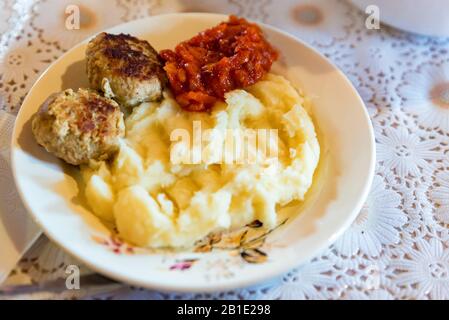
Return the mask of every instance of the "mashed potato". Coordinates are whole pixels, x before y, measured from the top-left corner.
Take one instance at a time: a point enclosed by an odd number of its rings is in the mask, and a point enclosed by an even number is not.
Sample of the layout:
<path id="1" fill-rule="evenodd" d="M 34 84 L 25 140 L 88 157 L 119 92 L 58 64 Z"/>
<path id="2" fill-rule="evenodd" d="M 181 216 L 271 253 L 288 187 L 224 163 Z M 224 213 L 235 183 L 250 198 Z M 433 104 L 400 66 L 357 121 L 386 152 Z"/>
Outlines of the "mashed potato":
<path id="1" fill-rule="evenodd" d="M 246 90 L 235 90 L 226 94 L 226 103 L 218 103 L 210 113 L 184 112 L 171 97 L 166 96 L 161 103 L 145 103 L 134 109 L 132 114 L 126 120 L 126 137 L 122 140 L 119 152 L 111 163 L 94 161 L 82 168 L 83 178 L 86 184 L 85 193 L 89 205 L 98 217 L 115 224 L 122 238 L 136 245 L 144 247 L 187 247 L 214 231 L 243 226 L 257 219 L 267 228 L 273 228 L 277 222 L 276 210 L 294 200 L 302 200 L 312 183 L 313 175 L 319 160 L 320 149 L 313 123 L 303 106 L 304 100 L 286 79 L 269 73 L 264 79 Z M 231 163 L 222 161 L 227 153 L 224 138 L 227 129 L 277 129 L 277 135 L 269 138 L 275 142 L 267 144 L 265 153 L 258 152 L 260 145 L 249 145 L 248 150 L 258 161 L 247 163 L 243 162 Z M 195 124 L 200 124 L 202 132 L 210 128 L 207 141 L 200 140 L 201 150 L 193 148 L 188 141 L 179 138 L 176 132 L 187 132 L 195 138 Z M 186 163 L 189 158 L 194 163 Z"/>

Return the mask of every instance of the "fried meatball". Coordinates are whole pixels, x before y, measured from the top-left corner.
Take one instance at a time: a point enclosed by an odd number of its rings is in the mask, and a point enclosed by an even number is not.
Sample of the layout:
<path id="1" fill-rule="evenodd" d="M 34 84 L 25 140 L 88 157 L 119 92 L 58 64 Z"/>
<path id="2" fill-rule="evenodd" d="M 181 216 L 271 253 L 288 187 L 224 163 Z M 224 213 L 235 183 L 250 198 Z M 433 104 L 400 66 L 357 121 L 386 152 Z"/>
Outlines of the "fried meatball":
<path id="1" fill-rule="evenodd" d="M 106 160 L 119 149 L 120 138 L 124 136 L 125 130 L 123 115 L 118 104 L 114 100 L 103 97 L 93 90 L 80 89 L 76 92 L 69 89 L 50 96 L 42 105 L 39 110 L 34 116 L 32 122 L 32 130 L 37 142 L 49 152 L 64 160 L 68 163 L 74 165 L 86 164 L 91 160 Z"/>
<path id="2" fill-rule="evenodd" d="M 157 100 L 161 98 L 163 88 L 167 82 L 166 75 L 162 63 L 156 50 L 147 42 L 125 34 L 116 35 L 104 33 L 101 33 L 89 42 L 86 52 L 87 60 L 87 73 L 90 84 L 92 88 L 103 91 L 107 97 L 113 98 L 121 104 L 127 107 L 132 107 L 144 102 Z"/>

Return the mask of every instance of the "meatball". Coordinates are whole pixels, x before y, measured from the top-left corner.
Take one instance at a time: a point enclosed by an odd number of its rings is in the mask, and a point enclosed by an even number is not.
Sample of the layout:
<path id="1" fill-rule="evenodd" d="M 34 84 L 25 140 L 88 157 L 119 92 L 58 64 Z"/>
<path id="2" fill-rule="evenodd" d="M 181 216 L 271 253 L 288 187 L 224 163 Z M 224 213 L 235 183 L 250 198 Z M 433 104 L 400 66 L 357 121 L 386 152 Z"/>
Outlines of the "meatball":
<path id="1" fill-rule="evenodd" d="M 49 96 L 32 119 L 32 131 L 38 143 L 48 151 L 72 165 L 86 164 L 91 160 L 106 160 L 119 149 L 120 138 L 124 136 L 125 130 L 123 115 L 118 104 L 114 100 L 103 97 L 93 90 L 80 89 L 76 92 L 70 89 Z"/>
<path id="2" fill-rule="evenodd" d="M 91 88 L 103 91 L 107 97 L 113 98 L 122 105 L 128 107 L 132 107 L 144 102 L 157 100 L 162 97 L 162 91 L 167 81 L 166 75 L 157 51 L 147 42 L 125 34 L 116 35 L 104 33 L 101 33 L 89 42 L 86 52 L 87 60 L 87 73 Z"/>

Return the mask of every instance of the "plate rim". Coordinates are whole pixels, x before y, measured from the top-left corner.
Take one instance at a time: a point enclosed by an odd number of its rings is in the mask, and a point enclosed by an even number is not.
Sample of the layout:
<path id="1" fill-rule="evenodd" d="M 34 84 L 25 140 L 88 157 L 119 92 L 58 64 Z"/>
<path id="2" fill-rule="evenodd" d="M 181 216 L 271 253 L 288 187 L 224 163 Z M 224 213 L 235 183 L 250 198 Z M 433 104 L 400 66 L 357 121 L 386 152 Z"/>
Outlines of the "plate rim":
<path id="1" fill-rule="evenodd" d="M 376 155 L 376 149 L 374 129 L 365 104 L 359 93 L 345 74 L 329 59 L 306 42 L 286 31 L 262 22 L 246 19 L 249 21 L 254 22 L 266 29 L 280 34 L 295 42 L 299 43 L 328 63 L 350 87 L 362 108 L 364 120 L 366 121 L 371 144 L 368 175 L 358 201 L 353 205 L 353 209 L 339 228 L 330 235 L 314 250 L 293 263 L 285 263 L 282 267 L 267 269 L 262 273 L 248 279 L 235 278 L 219 283 L 206 283 L 193 287 L 180 284 L 176 285 L 146 280 L 139 281 L 111 271 L 103 266 L 91 263 L 89 259 L 77 254 L 62 242 L 57 240 L 54 236 L 45 226 L 31 208 L 28 203 L 20 185 L 16 165 L 15 141 L 18 135 L 17 121 L 15 121 L 10 144 L 11 152 L 11 168 L 19 196 L 29 215 L 42 230 L 47 237 L 59 247 L 94 271 L 124 283 L 159 291 L 187 293 L 200 292 L 204 293 L 231 290 L 259 284 L 263 281 L 267 281 L 305 263 L 328 247 L 349 228 L 361 209 L 368 196 L 375 175 Z M 112 32 L 116 29 L 159 17 L 169 18 L 173 16 L 208 16 L 223 20 L 227 19 L 229 15 L 224 14 L 200 12 L 187 12 L 183 13 L 168 13 L 142 18 L 119 24 L 97 32 L 75 45 L 50 64 L 35 81 L 22 103 L 15 120 L 20 118 L 23 112 L 22 106 L 27 104 L 35 87 L 52 68 L 74 50 L 84 45 L 91 39 L 101 32 Z"/>

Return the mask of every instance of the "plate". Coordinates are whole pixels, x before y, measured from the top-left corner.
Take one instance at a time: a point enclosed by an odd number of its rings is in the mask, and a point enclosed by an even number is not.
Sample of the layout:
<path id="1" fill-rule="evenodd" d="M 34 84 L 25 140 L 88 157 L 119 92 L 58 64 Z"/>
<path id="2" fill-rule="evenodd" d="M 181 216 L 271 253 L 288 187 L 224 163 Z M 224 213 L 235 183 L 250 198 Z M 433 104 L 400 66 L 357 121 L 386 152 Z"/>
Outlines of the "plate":
<path id="1" fill-rule="evenodd" d="M 84 55 L 87 40 L 70 50 L 48 68 L 34 85 L 25 100 L 16 120 L 12 141 L 12 162 L 15 179 L 21 198 L 32 216 L 48 237 L 69 253 L 91 268 L 111 278 L 135 285 L 164 291 L 193 292 L 219 291 L 248 286 L 276 276 L 306 262 L 335 241 L 352 222 L 360 210 L 369 191 L 373 176 L 375 159 L 375 147 L 373 131 L 366 109 L 360 97 L 344 74 L 317 52 L 293 36 L 269 26 L 260 24 L 268 38 L 281 52 L 280 61 L 275 64 L 272 71 L 284 75 L 297 87 L 302 89 L 313 101 L 312 117 L 319 133 L 322 154 L 313 185 L 303 203 L 289 206 L 283 212 L 294 217 L 269 234 L 257 235 L 257 230 L 249 229 L 253 237 L 234 247 L 213 244 L 194 250 L 178 252 L 144 250 L 132 247 L 113 236 L 87 208 L 79 194 L 77 181 L 79 174 L 77 169 L 66 165 L 40 148 L 33 138 L 30 119 L 49 94 L 63 89 L 87 86 Z M 224 15 L 197 13 L 161 15 L 135 21 L 106 30 L 111 33 L 128 33 L 147 40 L 158 50 L 169 48 L 205 29 L 228 19 Z M 226 243 L 230 239 L 220 239 Z"/>

